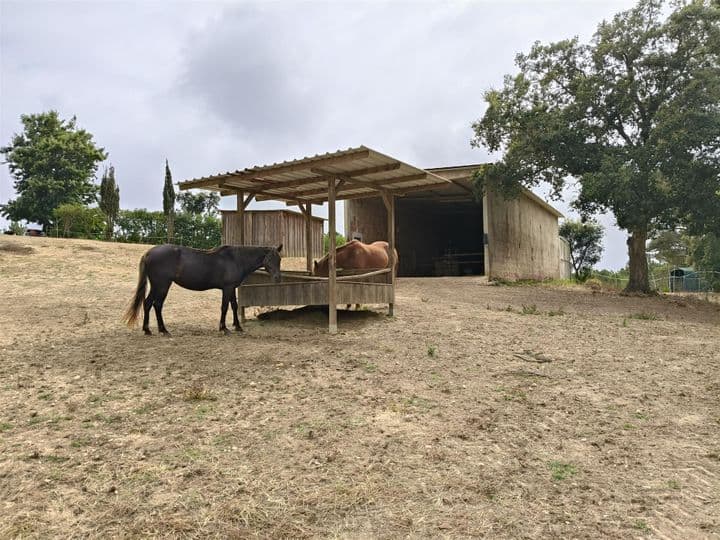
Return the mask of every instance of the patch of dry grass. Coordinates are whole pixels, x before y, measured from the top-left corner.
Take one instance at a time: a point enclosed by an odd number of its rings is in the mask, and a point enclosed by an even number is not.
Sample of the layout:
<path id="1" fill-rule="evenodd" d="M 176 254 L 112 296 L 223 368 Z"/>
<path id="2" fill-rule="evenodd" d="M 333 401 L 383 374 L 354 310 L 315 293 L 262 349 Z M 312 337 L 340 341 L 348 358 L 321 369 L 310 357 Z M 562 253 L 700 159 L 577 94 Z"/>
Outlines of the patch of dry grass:
<path id="1" fill-rule="evenodd" d="M 147 336 L 123 326 L 119 318 L 136 285 L 138 260 L 148 246 L 96 243 L 68 257 L 73 240 L 22 239 L 36 251 L 33 257 L 0 257 L 6 302 L 0 303 L 0 537 L 397 538 L 489 537 L 496 538 L 627 538 L 638 534 L 637 522 L 657 536 L 688 538 L 719 535 L 720 449 L 718 392 L 720 316 L 716 303 L 639 298 L 544 286 L 490 287 L 473 278 L 399 279 L 395 317 L 387 318 L 383 311 L 340 312 L 338 335 L 327 335 L 323 310 L 301 309 L 247 320 L 244 333 L 220 337 L 216 331 L 220 297 L 217 291 L 198 293 L 172 287 L 164 308 L 165 320 L 174 337 Z M 623 327 L 617 321 L 629 313 L 655 313 L 659 317 Z M 531 306 L 542 315 L 562 305 L 562 316 L 520 317 L 519 306 Z M 283 268 L 301 270 L 305 259 L 283 260 Z"/>
<path id="2" fill-rule="evenodd" d="M 35 252 L 34 248 L 30 246 L 17 242 L 0 242 L 0 251 L 14 254 L 27 255 Z"/>

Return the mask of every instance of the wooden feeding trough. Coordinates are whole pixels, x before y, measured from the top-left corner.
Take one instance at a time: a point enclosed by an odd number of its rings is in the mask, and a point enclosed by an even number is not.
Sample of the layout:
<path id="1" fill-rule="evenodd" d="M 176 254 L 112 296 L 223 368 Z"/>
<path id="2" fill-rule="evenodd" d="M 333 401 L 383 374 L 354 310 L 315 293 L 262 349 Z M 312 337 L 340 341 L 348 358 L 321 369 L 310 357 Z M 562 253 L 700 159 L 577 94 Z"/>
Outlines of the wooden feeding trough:
<path id="1" fill-rule="evenodd" d="M 387 304 L 392 315 L 395 296 L 394 260 L 390 262 L 390 268 L 358 272 L 338 272 L 335 259 L 336 219 L 335 202 L 341 200 L 381 196 L 387 211 L 387 237 L 391 254 L 395 252 L 395 197 L 416 191 L 425 191 L 450 186 L 449 181 L 430 172 L 417 168 L 365 147 L 365 146 L 270 165 L 258 166 L 179 183 L 182 190 L 199 188 L 218 191 L 223 195 L 236 195 L 240 230 L 240 244 L 244 244 L 243 213 L 252 200 L 280 200 L 291 206 L 298 206 L 306 219 L 306 245 L 311 245 L 312 204 L 328 203 L 329 265 L 327 278 L 311 276 L 313 260 L 309 249 L 306 254 L 307 272 L 283 272 L 281 283 L 272 283 L 265 272 L 255 272 L 238 290 L 238 303 L 242 308 L 250 306 L 313 305 L 329 305 L 329 332 L 337 332 L 337 304 Z"/>
<path id="2" fill-rule="evenodd" d="M 240 307 L 256 306 L 303 305 L 330 305 L 330 278 L 311 276 L 304 272 L 283 272 L 281 283 L 272 283 L 267 273 L 259 271 L 249 277 L 238 290 L 238 303 Z M 394 302 L 394 287 L 391 269 L 386 268 L 361 273 L 357 271 L 337 273 L 335 284 L 335 304 L 388 304 L 391 310 Z"/>

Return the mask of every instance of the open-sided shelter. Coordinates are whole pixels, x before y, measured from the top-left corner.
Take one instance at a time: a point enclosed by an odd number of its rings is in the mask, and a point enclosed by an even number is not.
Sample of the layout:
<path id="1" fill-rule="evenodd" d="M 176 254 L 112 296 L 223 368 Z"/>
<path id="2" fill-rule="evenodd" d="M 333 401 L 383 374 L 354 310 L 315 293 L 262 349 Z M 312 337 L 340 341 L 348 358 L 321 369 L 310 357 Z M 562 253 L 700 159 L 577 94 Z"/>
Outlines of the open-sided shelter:
<path id="1" fill-rule="evenodd" d="M 569 277 L 569 248 L 558 234 L 558 219 L 563 215 L 528 189 L 523 189 L 517 199 L 508 199 L 488 189 L 479 200 L 473 192 L 472 177 L 481 164 L 425 169 L 430 173 L 444 178 L 450 182 L 448 186 L 436 187 L 416 191 L 396 201 L 396 245 L 399 256 L 399 276 L 447 276 L 476 275 L 513 280 L 520 279 L 543 279 Z M 384 232 L 377 224 L 385 222 L 386 212 L 380 199 L 376 197 L 345 202 L 345 222 L 347 237 L 369 242 L 381 239 Z"/>
<path id="2" fill-rule="evenodd" d="M 395 274 L 391 269 L 384 269 L 360 275 L 338 277 L 335 256 L 336 221 L 335 202 L 339 200 L 353 200 L 371 197 L 379 197 L 385 209 L 386 237 L 392 254 L 395 246 L 395 199 L 414 192 L 450 187 L 450 181 L 431 172 L 417 168 L 364 146 L 270 165 L 259 166 L 191 180 L 180 183 L 180 190 L 200 188 L 218 191 L 223 195 L 236 195 L 238 212 L 240 217 L 240 242 L 245 243 L 244 221 L 242 214 L 252 200 L 277 200 L 298 206 L 306 218 L 306 237 L 310 246 L 312 205 L 328 202 L 329 256 L 329 278 L 284 274 L 280 284 L 251 282 L 238 288 L 238 303 L 241 307 L 261 305 L 329 305 L 329 329 L 331 333 L 337 332 L 337 316 L 336 307 L 338 303 L 388 303 L 391 314 L 394 303 Z M 312 268 L 312 255 L 309 249 L 306 255 L 308 273 Z"/>

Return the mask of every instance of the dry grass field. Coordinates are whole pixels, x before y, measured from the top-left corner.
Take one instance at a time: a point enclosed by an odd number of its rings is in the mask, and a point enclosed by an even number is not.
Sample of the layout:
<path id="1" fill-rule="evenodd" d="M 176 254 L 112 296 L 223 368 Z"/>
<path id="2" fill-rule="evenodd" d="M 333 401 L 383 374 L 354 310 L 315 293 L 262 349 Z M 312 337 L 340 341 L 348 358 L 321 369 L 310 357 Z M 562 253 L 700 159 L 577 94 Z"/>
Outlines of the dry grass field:
<path id="1" fill-rule="evenodd" d="M 706 300 L 674 296 L 632 297 L 581 288 L 541 286 L 490 286 L 476 278 L 400 279 L 395 318 L 379 308 L 339 313 L 339 335 L 327 335 L 325 314 L 311 309 L 251 312 L 243 334 L 218 334 L 220 291 L 197 293 L 172 287 L 163 314 L 173 337 L 147 336 L 121 325 L 121 315 L 136 285 L 138 259 L 148 246 L 37 238 L 3 237 L 0 246 L 0 538 L 153 537 L 188 538 L 720 538 L 720 305 Z"/>

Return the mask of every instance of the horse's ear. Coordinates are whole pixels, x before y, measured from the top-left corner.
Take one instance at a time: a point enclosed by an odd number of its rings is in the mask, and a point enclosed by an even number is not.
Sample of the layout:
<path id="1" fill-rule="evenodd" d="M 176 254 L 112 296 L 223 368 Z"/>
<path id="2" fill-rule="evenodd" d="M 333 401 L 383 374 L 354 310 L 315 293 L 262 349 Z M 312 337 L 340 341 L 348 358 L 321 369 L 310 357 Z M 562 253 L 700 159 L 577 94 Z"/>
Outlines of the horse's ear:
<path id="1" fill-rule="evenodd" d="M 280 253 L 282 249 L 283 245 L 282 242 L 277 248 L 277 252 Z"/>

